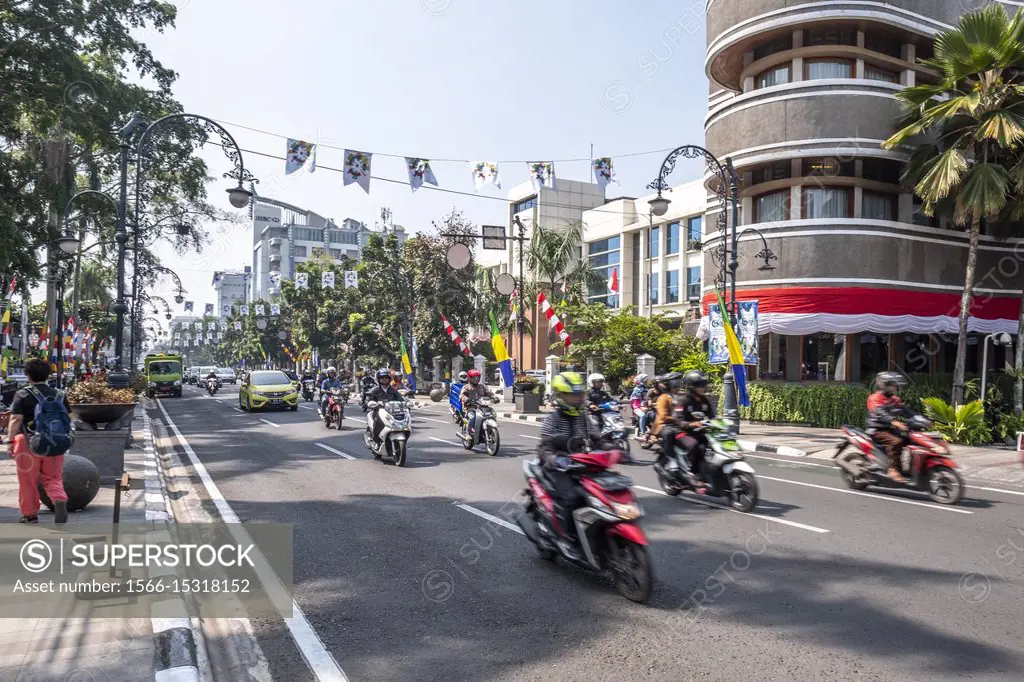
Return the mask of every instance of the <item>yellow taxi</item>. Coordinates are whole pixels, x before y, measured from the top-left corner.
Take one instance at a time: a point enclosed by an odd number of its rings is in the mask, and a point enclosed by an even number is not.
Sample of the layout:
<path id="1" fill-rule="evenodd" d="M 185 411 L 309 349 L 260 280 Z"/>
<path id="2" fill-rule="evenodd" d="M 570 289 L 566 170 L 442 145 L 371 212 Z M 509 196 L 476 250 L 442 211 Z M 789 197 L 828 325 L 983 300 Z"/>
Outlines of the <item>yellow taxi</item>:
<path id="1" fill-rule="evenodd" d="M 277 370 L 258 370 L 250 372 L 243 377 L 239 391 L 239 407 L 243 410 L 282 409 L 286 408 L 296 412 L 298 408 L 299 395 L 293 383 L 283 371 Z"/>

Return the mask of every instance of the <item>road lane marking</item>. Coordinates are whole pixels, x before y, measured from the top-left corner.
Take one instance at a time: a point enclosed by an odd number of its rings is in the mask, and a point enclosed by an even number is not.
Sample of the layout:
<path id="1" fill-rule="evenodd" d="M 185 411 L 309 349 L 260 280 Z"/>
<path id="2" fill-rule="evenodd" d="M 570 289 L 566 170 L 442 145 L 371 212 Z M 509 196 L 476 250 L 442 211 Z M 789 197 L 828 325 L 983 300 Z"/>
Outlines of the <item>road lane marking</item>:
<path id="1" fill-rule="evenodd" d="M 260 418 L 258 418 L 258 421 L 260 421 L 264 423 L 272 426 L 276 428 L 280 428 L 280 425 L 277 424 L 266 419 Z"/>
<path id="2" fill-rule="evenodd" d="M 216 399 L 216 397 L 214 400 L 219 403 L 223 403 L 224 402 L 220 399 Z"/>
<path id="3" fill-rule="evenodd" d="M 244 409 L 243 411 L 242 409 L 237 407 L 233 407 L 232 409 L 240 413 L 244 413 Z"/>
<path id="4" fill-rule="evenodd" d="M 517 524 L 512 523 L 471 506 L 463 503 L 455 503 L 455 506 L 468 512 L 492 522 L 496 524 L 514 531 L 522 535 L 526 535 Z"/>
<path id="5" fill-rule="evenodd" d="M 299 606 L 293 599 L 292 601 L 293 617 L 283 619 L 292 637 L 304 658 L 306 663 L 319 682 L 350 682 L 343 670 L 327 649 Z M 223 521 L 233 528 L 232 533 L 244 533 L 240 520 L 222 494 L 202 462 L 170 417 L 160 400 L 156 400 L 157 404 L 166 422 L 189 459 L 196 473 L 200 478 Z M 266 561 L 258 562 L 257 575 L 268 591 L 276 584 L 280 586 L 280 581 L 270 569 Z M 246 543 L 236 536 L 240 544 L 253 544 L 250 537 Z M 255 553 L 259 554 L 258 548 Z"/>
<path id="6" fill-rule="evenodd" d="M 803 482 L 760 475 L 758 475 L 758 479 L 763 479 L 821 489 L 839 493 L 857 495 L 866 497 L 877 500 L 884 500 L 892 502 L 924 507 L 939 510 L 963 514 L 973 514 L 972 511 L 946 506 L 899 498 L 891 496 L 862 492 Z"/>
<path id="7" fill-rule="evenodd" d="M 827 464 L 816 463 L 799 460 L 784 459 L 776 457 L 771 457 L 749 453 L 744 453 L 744 457 L 774 461 L 796 465 L 800 466 L 826 468 L 835 470 L 839 470 L 838 466 Z"/>
<path id="8" fill-rule="evenodd" d="M 1024 495 L 1024 492 L 1020 491 L 1014 491 L 1003 489 L 987 487 L 975 486 L 970 486 L 971 489 L 988 491 L 1006 494 L 1017 495 Z"/>
<path id="9" fill-rule="evenodd" d="M 422 416 L 419 416 L 419 419 L 443 424 L 447 424 L 452 423 L 451 420 L 446 421 Z"/>
<path id="10" fill-rule="evenodd" d="M 453 441 L 437 438 L 432 436 L 427 438 L 434 441 L 445 443 L 455 446 L 462 447 L 462 444 Z"/>
<path id="11" fill-rule="evenodd" d="M 299 407 L 302 409 L 305 409 L 310 410 L 314 409 L 313 407 L 305 405 L 301 405 L 300 403 Z"/>
<path id="12" fill-rule="evenodd" d="M 336 449 L 332 447 L 326 445 L 318 442 L 313 444 L 346 459 L 351 460 L 357 460 L 358 458 L 354 456 Z"/>
<path id="13" fill-rule="evenodd" d="M 543 440 L 539 437 L 533 436 L 530 435 L 520 434 L 521 437 L 534 440 Z"/>
<path id="14" fill-rule="evenodd" d="M 832 532 L 827 529 L 769 516 L 750 512 L 741 512 L 724 505 L 693 497 L 687 496 L 679 496 L 674 498 L 676 499 L 701 505 L 708 507 L 715 508 L 739 514 L 785 525 L 821 534 Z M 634 488 L 661 495 L 672 498 L 664 491 L 643 486 L 635 485 Z"/>

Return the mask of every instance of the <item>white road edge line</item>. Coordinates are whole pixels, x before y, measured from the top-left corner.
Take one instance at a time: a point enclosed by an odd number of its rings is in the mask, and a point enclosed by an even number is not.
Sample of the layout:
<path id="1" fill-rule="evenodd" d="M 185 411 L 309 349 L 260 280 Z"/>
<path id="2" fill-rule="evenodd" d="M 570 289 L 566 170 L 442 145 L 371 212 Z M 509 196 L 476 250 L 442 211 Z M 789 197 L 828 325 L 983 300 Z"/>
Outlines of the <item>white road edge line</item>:
<path id="1" fill-rule="evenodd" d="M 302 409 L 305 409 L 310 410 L 314 409 L 313 407 L 305 405 L 301 405 L 300 403 L 299 407 Z"/>
<path id="2" fill-rule="evenodd" d="M 445 443 L 455 446 L 462 447 L 462 444 L 453 441 L 437 438 L 432 436 L 427 438 L 434 441 Z"/>
<path id="3" fill-rule="evenodd" d="M 232 407 L 232 409 L 240 413 L 244 413 L 244 411 L 240 408 L 236 407 Z"/>
<path id="4" fill-rule="evenodd" d="M 451 423 L 451 420 L 446 421 L 427 417 L 423 416 L 419 416 L 419 419 L 438 423 L 445 424 Z"/>
<path id="5" fill-rule="evenodd" d="M 346 459 L 351 460 L 357 460 L 358 458 L 354 456 L 341 451 L 326 445 L 318 442 L 313 444 Z"/>
<path id="6" fill-rule="evenodd" d="M 862 496 L 877 500 L 881 500 L 917 506 L 956 513 L 965 514 L 973 514 L 972 511 L 951 507 L 888 496 L 838 488 L 827 486 L 760 475 L 758 475 L 758 478 L 831 491 L 845 494 L 849 494 Z"/>
<path id="7" fill-rule="evenodd" d="M 310 624 L 299 605 L 292 599 L 293 617 L 283 619 L 296 644 L 317 680 L 323 682 L 349 682 L 346 675 Z M 156 402 L 166 422 L 187 455 L 194 469 L 206 488 L 209 495 L 224 522 L 239 529 L 244 533 L 238 517 L 225 499 L 203 464 L 170 417 L 160 400 Z M 269 592 L 273 583 L 279 581 L 276 575 L 268 570 L 268 564 L 264 561 L 257 563 L 262 567 L 256 572 Z M 232 528 L 232 534 L 238 532 Z"/>
<path id="8" fill-rule="evenodd" d="M 280 425 L 277 424 L 266 419 L 260 418 L 258 418 L 258 421 L 260 421 L 264 423 L 272 426 L 276 428 L 280 428 Z"/>
<path id="9" fill-rule="evenodd" d="M 974 489 L 1007 494 L 1023 496 L 1024 492 L 1020 491 L 1014 491 L 1003 489 L 987 487 L 975 486 L 968 486 L 968 490 Z"/>
<path id="10" fill-rule="evenodd" d="M 789 526 L 821 534 L 830 533 L 830 530 L 818 527 L 787 520 L 750 512 L 746 513 L 733 509 L 723 505 L 687 496 L 680 496 L 675 498 L 676 499 L 709 507 L 723 510 Z M 662 490 L 636 485 L 635 488 L 649 492 L 662 495 L 667 497 L 671 497 Z"/>
<path id="11" fill-rule="evenodd" d="M 521 437 L 534 440 L 543 440 L 539 437 L 533 436 L 523 434 L 519 434 Z"/>
<path id="12" fill-rule="evenodd" d="M 837 466 L 826 464 L 817 463 L 798 460 L 784 459 L 776 457 L 770 457 L 758 454 L 748 453 L 744 453 L 744 457 L 761 459 L 791 464 L 800 466 L 826 468 L 839 470 Z"/>
<path id="13" fill-rule="evenodd" d="M 496 524 L 514 531 L 521 535 L 525 535 L 521 528 L 516 524 L 512 523 L 466 504 L 459 503 L 455 503 L 455 506 L 489 521 Z"/>

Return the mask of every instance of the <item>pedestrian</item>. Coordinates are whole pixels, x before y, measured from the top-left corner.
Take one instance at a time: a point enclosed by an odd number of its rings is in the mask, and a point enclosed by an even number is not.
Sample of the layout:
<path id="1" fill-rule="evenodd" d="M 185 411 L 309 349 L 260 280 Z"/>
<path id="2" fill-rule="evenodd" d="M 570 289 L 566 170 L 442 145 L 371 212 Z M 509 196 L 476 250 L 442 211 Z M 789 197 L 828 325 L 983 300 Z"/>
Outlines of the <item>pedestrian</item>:
<path id="1" fill-rule="evenodd" d="M 51 368 L 44 360 L 32 359 L 24 365 L 30 384 L 16 392 L 12 404 L 7 438 L 8 452 L 16 462 L 19 487 L 19 504 L 22 523 L 37 523 L 40 500 L 38 489 L 40 484 L 54 505 L 55 523 L 62 524 L 67 521 L 67 497 L 62 480 L 64 453 L 70 443 L 70 421 L 67 415 L 69 408 L 65 394 L 47 384 Z M 30 437 L 39 452 L 60 450 L 54 454 L 36 454 L 30 446 Z M 41 422 L 45 419 L 45 424 L 36 424 L 37 416 Z M 40 434 L 47 437 L 45 441 L 39 439 Z M 42 405 L 47 409 L 36 409 Z"/>

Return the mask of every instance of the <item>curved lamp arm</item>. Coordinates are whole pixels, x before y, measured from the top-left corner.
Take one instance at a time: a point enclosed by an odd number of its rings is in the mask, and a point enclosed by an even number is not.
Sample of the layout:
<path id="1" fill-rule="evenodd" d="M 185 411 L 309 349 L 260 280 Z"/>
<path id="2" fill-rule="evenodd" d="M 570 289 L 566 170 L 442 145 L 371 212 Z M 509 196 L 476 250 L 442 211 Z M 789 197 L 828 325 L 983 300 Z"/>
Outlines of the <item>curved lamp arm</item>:
<path id="1" fill-rule="evenodd" d="M 759 236 L 762 242 L 763 248 L 756 256 L 764 261 L 760 268 L 758 269 L 762 271 L 768 271 L 776 269 L 771 264 L 771 262 L 779 259 L 769 247 L 763 233 L 757 228 L 749 225 L 739 232 L 737 236 L 737 241 L 748 232 L 754 232 Z M 732 270 L 736 269 L 734 265 Z"/>

